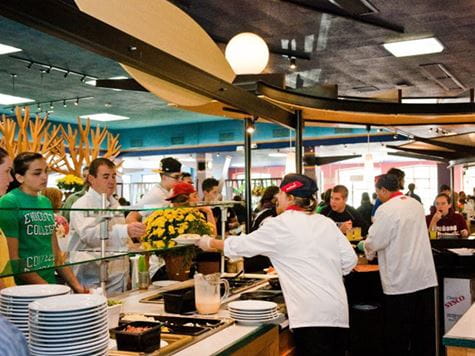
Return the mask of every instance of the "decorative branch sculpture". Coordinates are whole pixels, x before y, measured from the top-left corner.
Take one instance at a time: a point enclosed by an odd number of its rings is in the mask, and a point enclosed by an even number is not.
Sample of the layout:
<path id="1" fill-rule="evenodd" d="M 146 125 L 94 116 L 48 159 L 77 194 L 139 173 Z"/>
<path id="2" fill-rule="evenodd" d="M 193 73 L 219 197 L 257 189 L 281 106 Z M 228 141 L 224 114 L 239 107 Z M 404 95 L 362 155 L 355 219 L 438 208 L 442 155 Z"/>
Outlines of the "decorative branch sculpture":
<path id="1" fill-rule="evenodd" d="M 22 115 L 22 109 L 16 107 L 16 121 L 3 115 L 0 121 L 0 132 L 4 135 L 0 140 L 0 146 L 6 149 L 12 159 L 19 153 L 27 151 L 40 153 L 44 156 L 51 170 L 67 175 L 71 174 L 81 177 L 81 171 L 83 166 L 89 165 L 91 161 L 100 156 L 112 159 L 116 158 L 120 152 L 119 135 L 113 135 L 105 128 L 98 128 L 92 129 L 88 118 L 84 126 L 78 117 L 78 128 L 74 130 L 70 124 L 65 128 L 60 125 L 51 126 L 47 121 L 47 114 L 41 119 L 37 114 L 34 120 L 30 117 L 29 107 L 25 107 Z M 102 150 L 101 145 L 106 141 L 106 147 Z"/>

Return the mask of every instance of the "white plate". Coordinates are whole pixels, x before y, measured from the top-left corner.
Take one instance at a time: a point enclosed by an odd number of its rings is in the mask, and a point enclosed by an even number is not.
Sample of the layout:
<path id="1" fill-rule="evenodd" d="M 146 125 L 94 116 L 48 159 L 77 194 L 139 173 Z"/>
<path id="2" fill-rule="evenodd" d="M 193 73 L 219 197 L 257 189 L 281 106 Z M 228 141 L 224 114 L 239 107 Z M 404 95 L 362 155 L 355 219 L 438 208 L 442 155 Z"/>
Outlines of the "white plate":
<path id="1" fill-rule="evenodd" d="M 265 314 L 270 313 L 277 312 L 278 309 L 276 308 L 260 311 L 261 310 L 246 310 L 236 309 L 228 307 L 229 312 L 238 313 L 253 315 Z"/>
<path id="2" fill-rule="evenodd" d="M 93 314 L 75 315 L 69 317 L 65 315 L 66 316 L 53 317 L 35 314 L 30 314 L 29 318 L 38 322 L 66 322 L 80 320 L 84 319 L 85 320 L 90 320 L 90 318 L 93 318 L 101 316 L 101 317 L 107 314 L 107 311 L 101 311 Z"/>
<path id="3" fill-rule="evenodd" d="M 234 314 L 230 313 L 231 317 L 235 319 L 240 319 L 257 320 L 270 319 L 274 318 L 278 316 L 278 313 L 268 314 L 260 316 L 252 316 L 248 315 L 244 316 L 239 314 Z"/>
<path id="4" fill-rule="evenodd" d="M 276 307 L 277 309 L 277 304 L 273 302 L 257 300 L 245 300 L 241 301 L 235 301 L 231 302 L 228 304 L 228 308 L 230 308 L 234 310 L 235 311 L 260 311 L 262 312 L 274 310 Z"/>
<path id="5" fill-rule="evenodd" d="M 87 345 L 78 345 L 67 347 L 49 347 L 51 346 L 43 347 L 39 347 L 30 345 L 30 350 L 37 352 L 43 352 L 46 354 L 55 354 L 59 353 L 63 355 L 70 355 L 70 351 L 75 352 L 83 351 L 85 354 L 87 351 L 91 351 L 100 346 L 104 345 L 104 347 L 108 345 L 109 340 L 109 336 L 108 334 L 100 339 L 93 342 L 91 342 Z"/>
<path id="6" fill-rule="evenodd" d="M 101 305 L 101 306 L 85 309 L 76 311 L 64 312 L 45 312 L 41 311 L 29 310 L 29 314 L 32 315 L 51 318 L 62 317 L 76 316 L 80 316 L 89 315 L 95 313 L 99 313 L 106 312 L 107 310 L 107 306 L 105 305 Z"/>
<path id="7" fill-rule="evenodd" d="M 202 238 L 198 235 L 197 237 L 183 237 L 179 236 L 173 239 L 173 240 L 179 244 L 184 245 L 194 245 Z"/>
<path id="8" fill-rule="evenodd" d="M 30 337 L 30 344 L 36 347 L 41 348 L 50 348 L 50 347 L 54 348 L 63 347 L 67 348 L 72 347 L 83 345 L 87 345 L 94 342 L 104 340 L 105 336 L 109 337 L 108 330 L 105 329 L 99 333 L 98 333 L 87 338 L 78 339 L 78 338 L 56 339 L 48 340 L 50 339 L 39 339 Z"/>
<path id="9" fill-rule="evenodd" d="M 279 319 L 280 315 L 279 315 L 276 317 L 271 319 L 263 320 L 253 320 L 255 321 L 249 320 L 244 320 L 236 319 L 236 322 L 242 325 L 249 326 L 259 325 L 262 324 L 272 322 L 278 319 Z"/>
<path id="10" fill-rule="evenodd" d="M 30 310 L 34 310 L 42 312 L 56 312 L 77 311 L 97 307 L 103 305 L 107 305 L 107 301 L 105 297 L 99 295 L 83 294 L 74 294 L 72 295 L 56 296 L 38 300 L 30 304 L 29 307 Z"/>
<path id="11" fill-rule="evenodd" d="M 46 321 L 40 320 L 30 318 L 29 320 L 32 325 L 34 325 L 39 328 L 45 326 L 53 326 L 60 325 L 64 327 L 67 327 L 77 325 L 86 325 L 100 321 L 108 317 L 106 316 L 96 316 L 96 317 L 74 320 L 66 321 L 68 320 Z"/>
<path id="12" fill-rule="evenodd" d="M 103 356 L 107 354 L 107 346 L 105 343 L 104 345 L 100 345 L 96 347 L 94 347 L 89 350 L 87 350 L 87 355 L 94 356 Z M 84 350 L 80 350 L 78 351 L 74 351 L 68 352 L 68 356 L 81 356 L 85 355 L 85 351 Z M 30 350 L 30 354 L 33 356 L 45 356 L 45 352 L 37 352 Z M 57 353 L 48 353 L 48 355 L 59 355 L 63 356 L 61 352 Z"/>
<path id="13" fill-rule="evenodd" d="M 68 293 L 71 291 L 70 287 L 64 285 L 50 284 L 29 284 L 31 285 L 26 285 L 10 287 L 1 290 L 0 293 L 3 296 L 9 296 L 17 298 L 47 297 L 47 296 L 63 294 Z"/>
<path id="14" fill-rule="evenodd" d="M 36 339 L 54 339 L 58 338 L 60 339 L 65 338 L 69 338 L 78 336 L 87 336 L 102 332 L 102 330 L 108 328 L 103 325 L 99 325 L 99 326 L 87 329 L 86 331 L 82 330 L 77 330 L 67 331 L 66 333 L 62 333 L 47 331 L 42 331 L 30 330 L 30 334 Z"/>
<path id="15" fill-rule="evenodd" d="M 39 337 L 35 334 L 31 333 L 30 336 L 30 343 L 41 344 L 47 343 L 52 344 L 60 344 L 72 342 L 76 342 L 89 341 L 97 337 L 98 337 L 104 333 L 104 331 L 108 332 L 108 329 L 103 328 L 93 333 L 89 334 L 79 334 L 75 336 L 69 337 L 53 338 Z"/>
<path id="16" fill-rule="evenodd" d="M 30 327 L 31 330 L 39 331 L 40 332 L 45 330 L 46 331 L 51 331 L 55 330 L 60 331 L 66 331 L 64 332 L 81 329 L 84 330 L 84 327 L 80 325 L 76 325 L 66 326 L 62 325 L 50 326 L 44 326 L 42 325 L 40 326 L 36 324 L 30 323 L 29 327 Z M 104 319 L 87 324 L 85 324 L 89 327 L 93 327 L 98 326 L 105 324 L 109 324 L 107 318 L 104 318 Z"/>
<path id="17" fill-rule="evenodd" d="M 158 280 L 160 281 L 156 281 L 152 282 L 152 285 L 159 287 L 166 287 L 177 283 L 181 283 L 179 281 L 169 280 Z"/>

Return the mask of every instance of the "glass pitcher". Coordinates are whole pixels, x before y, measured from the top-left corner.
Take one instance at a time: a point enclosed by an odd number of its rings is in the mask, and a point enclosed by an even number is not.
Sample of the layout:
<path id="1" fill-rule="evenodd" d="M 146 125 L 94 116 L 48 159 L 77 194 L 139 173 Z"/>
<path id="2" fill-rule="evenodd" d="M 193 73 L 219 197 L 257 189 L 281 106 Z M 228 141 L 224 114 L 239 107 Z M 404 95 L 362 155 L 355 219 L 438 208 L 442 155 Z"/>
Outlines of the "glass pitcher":
<path id="1" fill-rule="evenodd" d="M 199 273 L 194 275 L 195 293 L 195 304 L 197 311 L 201 314 L 213 314 L 218 312 L 222 300 L 228 297 L 229 293 L 229 284 L 227 280 L 221 279 L 219 273 L 204 275 Z M 225 290 L 223 297 L 220 296 L 220 284 L 224 282 Z"/>

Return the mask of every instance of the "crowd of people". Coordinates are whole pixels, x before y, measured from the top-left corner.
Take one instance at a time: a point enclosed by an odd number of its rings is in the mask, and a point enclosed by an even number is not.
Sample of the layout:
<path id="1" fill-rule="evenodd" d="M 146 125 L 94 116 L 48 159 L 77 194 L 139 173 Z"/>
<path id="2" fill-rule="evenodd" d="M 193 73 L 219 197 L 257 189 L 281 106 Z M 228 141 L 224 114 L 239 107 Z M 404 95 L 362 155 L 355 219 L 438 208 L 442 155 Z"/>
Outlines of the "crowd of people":
<path id="1" fill-rule="evenodd" d="M 285 175 L 280 185 L 266 188 L 253 217 L 250 233 L 221 240 L 213 238 L 222 234 L 222 214 L 219 208 L 198 206 L 206 220 L 213 226 L 212 236 L 202 237 L 197 244 L 203 251 L 213 253 L 221 249 L 229 258 L 262 256 L 260 263 L 271 264 L 278 272 L 299 354 L 326 355 L 344 355 L 349 321 L 347 299 L 342 277 L 351 272 L 357 262 L 355 250 L 345 235 L 356 227 L 366 239 L 357 246 L 370 259 L 378 257 L 383 291 L 385 295 L 385 347 L 389 355 L 429 354 L 424 339 L 405 329 L 420 330 L 426 326 L 418 313 L 418 308 L 431 302 L 437 281 L 429 240 L 429 231 L 467 237 L 469 232 L 463 213 L 469 215 L 475 199 L 460 192 L 456 199 L 448 187 L 442 186 L 429 215 L 425 216 L 421 200 L 415 192 L 415 185 L 410 183 L 404 196 L 404 172 L 395 167 L 375 179 L 376 196 L 371 200 L 368 193 L 363 194 L 360 207 L 356 209 L 348 204 L 348 189 L 342 185 L 337 185 L 323 193 L 321 202 L 317 205 L 317 184 L 312 178 L 299 174 Z M 83 251 L 100 248 L 101 227 L 97 218 L 86 213 L 85 209 L 102 208 L 105 193 L 107 209 L 121 206 L 115 194 L 117 186 L 117 166 L 107 158 L 96 158 L 83 172 L 87 183 L 82 191 L 68 197 L 61 207 L 73 209 L 60 212 L 62 193 L 54 188 L 47 188 L 48 170 L 46 161 L 40 153 L 23 152 L 12 161 L 4 150 L 0 149 L 0 207 L 0 269 L 4 269 L 8 259 L 23 259 L 30 270 L 53 264 L 62 265 L 68 257 L 72 263 L 75 258 L 84 259 Z M 160 182 L 135 205 L 141 208 L 180 207 L 200 202 L 211 203 L 220 200 L 221 182 L 211 177 L 200 182 L 203 196 L 199 197 L 190 175 L 181 171 L 181 162 L 168 156 L 160 161 Z M 91 262 L 70 268 L 62 266 L 0 279 L 0 288 L 23 284 L 55 283 L 61 279 L 77 293 L 85 293 L 100 285 L 98 263 Z M 107 248 L 113 251 L 126 251 L 140 240 L 146 229 L 143 220 L 152 210 L 139 210 L 110 219 Z M 107 292 L 122 292 L 126 290 L 129 277 L 128 259 L 122 258 L 108 263 Z M 224 226 L 226 235 L 234 232 L 245 219 L 245 209 L 229 209 Z M 16 187 L 9 190 L 13 180 Z"/>

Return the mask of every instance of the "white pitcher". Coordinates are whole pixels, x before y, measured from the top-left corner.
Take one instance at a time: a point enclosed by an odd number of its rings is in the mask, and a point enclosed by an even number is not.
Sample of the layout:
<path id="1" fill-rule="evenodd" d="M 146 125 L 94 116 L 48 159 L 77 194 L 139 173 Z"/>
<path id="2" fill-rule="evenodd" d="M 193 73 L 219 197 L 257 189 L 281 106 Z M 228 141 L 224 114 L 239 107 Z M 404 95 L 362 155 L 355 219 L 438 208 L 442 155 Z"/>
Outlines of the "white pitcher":
<path id="1" fill-rule="evenodd" d="M 229 293 L 229 285 L 228 281 L 224 279 L 220 279 L 220 274 L 218 273 L 204 275 L 199 273 L 194 275 L 195 293 L 195 304 L 197 311 L 201 314 L 213 314 L 218 312 L 222 300 L 228 297 Z M 225 291 L 223 297 L 220 296 L 220 283 L 224 283 L 225 287 Z"/>

